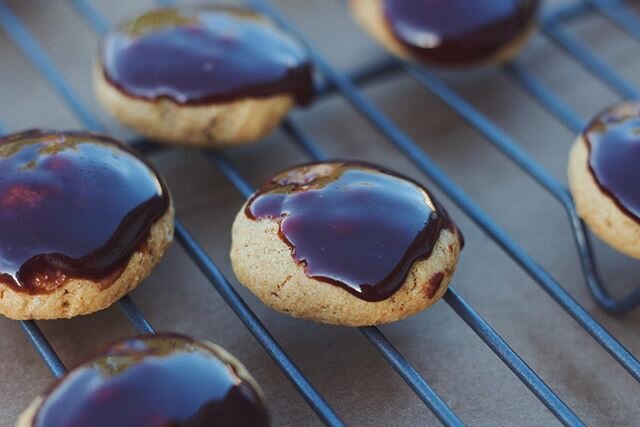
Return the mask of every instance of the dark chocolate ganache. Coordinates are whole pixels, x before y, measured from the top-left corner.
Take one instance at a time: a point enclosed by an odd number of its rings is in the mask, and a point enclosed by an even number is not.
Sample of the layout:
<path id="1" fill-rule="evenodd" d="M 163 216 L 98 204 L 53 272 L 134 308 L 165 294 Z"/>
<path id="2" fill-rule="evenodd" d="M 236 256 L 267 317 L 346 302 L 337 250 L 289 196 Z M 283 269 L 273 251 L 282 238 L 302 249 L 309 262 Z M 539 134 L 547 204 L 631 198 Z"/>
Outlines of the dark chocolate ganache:
<path id="1" fill-rule="evenodd" d="M 304 47 L 270 23 L 267 19 L 249 9 L 227 6 L 210 6 L 201 8 L 162 9 L 150 12 L 108 34 L 103 41 L 101 49 L 101 63 L 106 79 L 125 94 L 147 100 L 166 98 L 180 104 L 195 104 L 225 102 L 247 97 L 266 97 L 290 93 L 300 105 L 310 103 L 313 91 L 312 68 Z"/>
<path id="2" fill-rule="evenodd" d="M 291 247 L 292 255 L 296 262 L 303 265 L 307 276 L 339 286 L 365 301 L 379 301 L 389 298 L 402 286 L 413 263 L 430 256 L 443 228 L 456 230 L 447 213 L 427 191 L 416 183 L 393 173 L 360 163 L 317 163 L 288 170 L 274 177 L 256 192 L 248 202 L 245 213 L 252 220 L 267 218 L 279 221 L 280 238 Z"/>
<path id="3" fill-rule="evenodd" d="M 167 210 L 170 202 L 168 192 L 162 180 L 152 167 L 123 144 L 104 136 L 82 132 L 60 132 L 32 130 L 0 138 L 0 282 L 18 291 L 33 293 L 47 293 L 63 285 L 68 278 L 84 278 L 96 280 L 106 287 L 118 277 L 135 251 L 145 244 L 152 226 Z"/>
<path id="4" fill-rule="evenodd" d="M 614 201 L 620 209 L 636 222 L 640 223 L 640 103 L 628 102 L 612 107 L 599 115 L 589 124 L 583 135 L 589 150 L 589 169 L 600 189 Z"/>
<path id="5" fill-rule="evenodd" d="M 399 42 L 406 46 L 419 58 L 427 62 L 445 65 L 465 65 L 477 63 L 487 60 L 530 29 L 537 13 L 538 0 L 382 0 L 385 16 L 390 29 Z"/>
<path id="6" fill-rule="evenodd" d="M 216 349 L 183 336 L 166 334 L 128 339 L 111 346 L 106 352 L 72 370 L 47 393 L 34 418 L 33 427 L 211 427 L 260 427 L 269 425 L 268 415 L 260 394 L 243 369 L 226 355 L 219 353 Z"/>

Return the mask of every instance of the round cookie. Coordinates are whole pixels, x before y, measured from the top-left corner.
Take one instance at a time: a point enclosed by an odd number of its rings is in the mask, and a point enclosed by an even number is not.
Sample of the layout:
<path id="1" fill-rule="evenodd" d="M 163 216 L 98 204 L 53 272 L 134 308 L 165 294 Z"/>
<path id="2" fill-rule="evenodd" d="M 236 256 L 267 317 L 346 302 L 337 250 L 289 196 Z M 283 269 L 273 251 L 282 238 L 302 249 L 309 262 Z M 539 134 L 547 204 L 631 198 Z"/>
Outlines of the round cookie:
<path id="1" fill-rule="evenodd" d="M 413 0 L 348 0 L 350 11 L 357 23 L 362 27 L 376 40 L 394 54 L 402 58 L 416 60 L 425 64 L 453 67 L 484 65 L 496 65 L 509 61 L 520 51 L 535 28 L 535 21 L 539 0 L 483 0 L 471 2 L 460 0 L 421 2 Z"/>
<path id="2" fill-rule="evenodd" d="M 162 334 L 125 339 L 114 344 L 68 373 L 42 396 L 35 399 L 18 419 L 16 427 L 70 427 L 74 426 L 111 427 L 165 426 L 172 425 L 235 427 L 262 427 L 270 424 L 261 389 L 242 364 L 224 349 L 207 341 L 197 341 L 177 334 Z"/>
<path id="3" fill-rule="evenodd" d="M 569 183 L 578 214 L 596 235 L 615 249 L 631 257 L 640 259 L 640 194 L 638 185 L 640 178 L 640 102 L 623 102 L 607 109 L 596 116 L 576 140 L 570 152 L 568 171 Z"/>
<path id="4" fill-rule="evenodd" d="M 143 135 L 161 142 L 202 146 L 228 145 L 252 142 L 264 137 L 277 127 L 295 103 L 306 106 L 311 100 L 314 88 L 312 70 L 306 51 L 299 43 L 280 30 L 267 18 L 246 7 L 214 6 L 156 10 L 146 13 L 110 32 L 103 39 L 94 73 L 94 85 L 97 96 L 102 105 L 121 122 Z"/>
<path id="5" fill-rule="evenodd" d="M 83 132 L 61 132 L 33 130 L 0 138 L 0 277 L 0 314 L 13 319 L 44 319 L 67 318 L 90 313 L 106 308 L 129 292 L 148 276 L 164 254 L 173 238 L 173 208 L 170 195 L 163 181 L 154 168 L 125 145 L 105 136 Z"/>
<path id="6" fill-rule="evenodd" d="M 443 296 L 454 272 L 462 244 L 462 236 L 445 211 L 425 189 L 412 181 L 388 171 L 363 163 L 329 162 L 301 166 L 284 171 L 268 181 L 247 201 L 236 217 L 232 229 L 231 263 L 238 280 L 270 307 L 293 316 L 325 323 L 350 326 L 374 325 L 396 321 L 412 315 L 430 306 Z"/>

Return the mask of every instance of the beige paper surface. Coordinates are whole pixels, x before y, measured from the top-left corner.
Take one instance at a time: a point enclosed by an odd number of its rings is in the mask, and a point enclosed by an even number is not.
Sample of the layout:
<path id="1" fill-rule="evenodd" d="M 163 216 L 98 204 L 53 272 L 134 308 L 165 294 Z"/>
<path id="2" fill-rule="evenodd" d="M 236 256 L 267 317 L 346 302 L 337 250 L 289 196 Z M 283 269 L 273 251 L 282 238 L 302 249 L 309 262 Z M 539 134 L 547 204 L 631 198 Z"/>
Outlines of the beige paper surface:
<path id="1" fill-rule="evenodd" d="M 201 153 L 176 149 L 153 157 L 172 188 L 179 216 L 297 364 L 349 425 L 406 426 L 432 424 L 437 421 L 357 330 L 324 326 L 287 318 L 263 306 L 234 280 L 228 261 L 229 227 L 242 199 Z M 462 295 L 584 420 L 593 425 L 635 425 L 640 417 L 639 385 L 447 198 L 440 197 L 466 234 L 467 242 L 453 285 Z M 476 201 L 594 316 L 635 354 L 640 354 L 640 308 L 620 319 L 605 315 L 593 303 L 584 284 L 567 219 L 560 205 L 443 105 L 407 77 L 398 76 L 370 86 L 365 92 L 424 148 Z M 547 426 L 556 420 L 443 301 L 430 310 L 406 321 L 381 329 L 463 420 L 472 425 Z M 176 331 L 218 342 L 244 362 L 266 391 L 275 425 L 318 425 L 320 421 L 176 243 L 154 275 L 131 295 L 157 329 Z M 543 110 L 499 70 L 450 74 L 451 84 L 500 125 L 556 177 L 565 182 L 566 155 L 574 136 Z M 32 30 L 86 105 L 105 119 L 115 135 L 127 135 L 101 112 L 92 95 L 90 75 L 97 38 L 66 1 L 8 1 Z M 37 75 L 7 38 L 0 32 L 0 122 L 10 131 L 31 127 L 71 128 L 80 126 L 59 98 Z M 420 173 L 340 98 L 332 98 L 294 116 L 330 155 L 379 162 L 429 184 Z M 0 426 L 12 426 L 18 413 L 53 380 L 15 321 L 0 319 Z M 382 53 L 349 19 L 335 2 L 280 1 L 288 13 L 334 63 L 346 69 Z M 617 98 L 589 75 L 542 36 L 537 34 L 524 52 L 522 62 L 586 118 Z M 134 333 L 116 306 L 104 312 L 75 320 L 38 323 L 69 367 L 114 339 Z M 640 84 L 639 46 L 601 18 L 588 18 L 568 27 L 632 82 Z M 307 159 L 279 132 L 254 147 L 228 150 L 228 155 L 254 185 L 278 169 Z M 597 244 L 604 279 L 618 292 L 634 288 L 639 265 Z M 111 19 L 124 19 L 151 3 L 105 0 L 94 2 Z"/>

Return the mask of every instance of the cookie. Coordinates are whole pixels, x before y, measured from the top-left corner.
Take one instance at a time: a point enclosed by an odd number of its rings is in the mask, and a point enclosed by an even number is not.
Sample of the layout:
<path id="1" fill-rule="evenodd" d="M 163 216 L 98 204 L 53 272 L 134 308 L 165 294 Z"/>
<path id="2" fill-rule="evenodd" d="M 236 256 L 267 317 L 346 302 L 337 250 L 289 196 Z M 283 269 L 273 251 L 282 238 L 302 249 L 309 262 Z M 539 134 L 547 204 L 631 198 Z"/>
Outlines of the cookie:
<path id="1" fill-rule="evenodd" d="M 277 127 L 294 104 L 307 105 L 311 100 L 314 88 L 312 70 L 306 50 L 295 40 L 279 29 L 267 18 L 250 9 L 232 6 L 210 6 L 175 9 L 161 9 L 148 12 L 108 33 L 102 41 L 94 74 L 95 92 L 103 107 L 124 124 L 147 137 L 162 142 L 200 146 L 232 145 L 257 141 Z"/>
<path id="2" fill-rule="evenodd" d="M 607 109 L 596 116 L 579 136 L 571 149 L 568 170 L 569 183 L 578 214 L 596 235 L 615 249 L 631 257 L 640 259 L 640 191 L 638 190 L 640 181 L 640 102 L 623 102 Z"/>
<path id="3" fill-rule="evenodd" d="M 97 311 L 108 307 L 138 285 L 161 259 L 173 238 L 173 209 L 170 195 L 162 179 L 151 165 L 126 146 L 106 136 L 82 132 L 64 132 L 33 130 L 0 138 L 0 313 L 12 319 L 43 319 L 68 318 Z"/>
<path id="4" fill-rule="evenodd" d="M 238 280 L 268 306 L 292 316 L 336 325 L 361 326 L 388 323 L 408 317 L 432 305 L 443 296 L 454 272 L 462 243 L 462 236 L 440 204 L 420 185 L 406 178 L 371 165 L 348 162 L 328 162 L 300 166 L 282 172 L 265 183 L 245 204 L 236 217 L 232 229 L 231 262 Z"/>
<path id="5" fill-rule="evenodd" d="M 69 372 L 42 396 L 35 399 L 19 418 L 16 427 L 61 427 L 84 426 L 100 427 L 177 426 L 261 427 L 270 425 L 260 388 L 242 364 L 222 348 L 211 343 L 173 334 L 151 335 L 122 340 Z"/>
<path id="6" fill-rule="evenodd" d="M 430 65 L 457 67 L 496 64 L 504 63 L 515 57 L 533 32 L 539 0 L 482 0 L 471 2 L 464 0 L 433 1 L 397 0 L 349 0 L 348 4 L 353 17 L 372 37 L 394 54 L 406 59 L 412 59 Z"/>

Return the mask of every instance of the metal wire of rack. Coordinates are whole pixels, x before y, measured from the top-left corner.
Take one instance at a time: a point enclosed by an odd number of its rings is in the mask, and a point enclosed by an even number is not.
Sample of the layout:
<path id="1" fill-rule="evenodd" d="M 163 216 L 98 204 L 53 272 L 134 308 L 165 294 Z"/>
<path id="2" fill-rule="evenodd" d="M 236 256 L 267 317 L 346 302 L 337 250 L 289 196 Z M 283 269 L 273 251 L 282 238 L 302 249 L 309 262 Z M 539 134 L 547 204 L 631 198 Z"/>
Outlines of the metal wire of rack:
<path id="1" fill-rule="evenodd" d="M 363 95 L 349 79 L 337 71 L 307 43 L 314 65 L 340 90 L 342 94 L 356 109 L 416 166 L 481 228 L 571 316 L 587 332 L 638 381 L 640 381 L 640 363 L 607 331 L 580 306 L 572 297 L 505 232 L 459 187 L 400 129 L 379 109 Z M 527 155 L 514 144 L 507 144 L 503 133 L 491 125 L 492 131 L 485 135 L 491 142 L 500 148 L 520 167 L 526 165 Z M 254 0 L 252 3 L 301 40 L 305 40 L 304 36 L 275 9 L 265 1 Z M 492 124 L 475 110 L 466 111 L 463 103 L 454 103 L 455 111 L 474 122 Z M 560 14 L 575 15 L 576 11 L 561 9 Z M 429 73 L 426 69 L 416 66 L 411 66 L 422 73 Z M 442 84 L 441 89 L 449 89 L 447 85 Z M 540 181 L 545 179 L 540 175 Z"/>
<path id="2" fill-rule="evenodd" d="M 481 336 L 540 399 L 555 413 L 562 415 L 566 422 L 580 423 L 577 418 L 537 376 L 480 317 L 452 290 L 449 298 L 450 303 L 476 331 L 484 331 Z M 363 333 L 391 364 L 418 395 L 445 423 L 452 425 L 459 425 L 460 421 L 419 375 L 415 370 L 397 351 L 377 328 L 362 328 Z M 296 139 L 312 158 L 319 159 L 324 157 L 320 149 L 291 122 L 285 122 L 284 131 Z M 86 2 L 74 2 L 78 9 L 98 31 L 106 29 L 108 25 L 90 4 Z M 242 180 L 233 169 L 231 165 L 220 155 L 209 153 L 230 177 L 236 177 L 234 182 L 246 197 L 253 191 Z M 199 256 L 203 254 L 201 249 L 193 246 L 190 242 L 185 242 L 188 251 L 194 251 L 194 256 L 202 262 L 211 262 Z M 66 97 L 76 103 L 75 108 L 81 107 L 75 95 L 66 91 Z M 58 82 L 63 81 L 62 77 L 58 75 L 52 82 Z M 211 268 L 217 269 L 216 265 L 208 266 L 207 270 Z M 177 223 L 178 239 L 180 235 L 178 228 L 182 226 Z M 136 144 L 137 148 L 142 148 L 142 144 Z M 222 277 L 216 280 L 227 280 Z M 88 110 L 80 108 L 84 113 Z"/>
<path id="3" fill-rule="evenodd" d="M 572 228 L 586 283 L 591 294 L 600 307 L 611 314 L 622 315 L 640 304 L 640 288 L 636 288 L 626 296 L 618 299 L 613 298 L 606 286 L 600 279 L 589 236 L 583 223 L 578 217 L 574 203 L 566 187 L 550 175 L 544 168 L 519 147 L 514 140 L 441 80 L 436 74 L 418 65 L 395 60 L 379 64 L 380 70 L 395 67 L 396 72 L 403 68 L 413 78 L 455 111 L 484 136 L 488 141 L 515 163 L 549 192 L 562 204 L 567 213 Z M 547 35 L 589 71 L 605 83 L 622 97 L 628 99 L 640 99 L 640 92 L 630 83 L 615 73 L 578 41 L 561 27 L 562 22 L 586 12 L 590 6 L 594 8 L 634 38 L 640 41 L 640 21 L 624 2 L 617 1 L 587 0 L 587 4 L 580 3 L 550 13 L 541 19 L 540 26 Z M 516 60 L 503 66 L 503 71 L 532 96 L 540 105 L 551 113 L 572 132 L 579 133 L 585 126 L 587 122 L 548 89 Z"/>
<path id="4" fill-rule="evenodd" d="M 606 310 L 613 313 L 622 313 L 635 306 L 640 299 L 640 292 L 636 291 L 622 300 L 613 300 L 598 279 L 588 236 L 566 189 L 533 160 L 507 135 L 431 72 L 420 66 L 389 59 L 358 70 L 348 77 L 337 71 L 306 42 L 314 64 L 324 78 L 318 85 L 318 96 L 340 93 L 379 130 L 479 226 L 615 359 L 636 379 L 640 382 L 640 363 L 612 336 L 601 326 L 515 242 L 502 230 L 407 136 L 371 102 L 363 96 L 353 82 L 364 82 L 403 69 L 453 109 L 480 132 L 491 143 L 558 199 L 566 209 L 572 225 L 586 280 L 595 299 Z M 198 267 L 294 385 L 326 425 L 343 425 L 339 418 L 286 354 L 181 222 L 176 219 L 176 237 Z M 631 85 L 604 65 L 586 48 L 561 28 L 563 22 L 594 10 L 602 14 L 640 40 L 636 17 L 620 12 L 627 6 L 620 0 L 584 0 L 570 6 L 555 10 L 542 18 L 540 24 L 542 31 L 592 73 L 624 97 L 636 99 L 638 92 Z M 582 425 L 581 421 L 454 289 L 450 288 L 444 299 L 454 310 L 564 425 Z M 0 0 L 0 26 L 88 129 L 105 131 L 104 127 L 82 103 L 28 30 L 4 3 Z M 360 330 L 422 400 L 445 425 L 463 425 L 457 416 L 376 327 L 368 327 Z M 503 69 L 538 102 L 570 129 L 576 132 L 583 127 L 583 120 L 516 61 Z M 34 321 L 20 322 L 23 329 L 55 377 L 63 374 L 64 366 Z M 325 159 L 321 148 L 290 119 L 281 128 L 311 159 Z M 245 198 L 253 190 L 221 152 L 215 151 L 204 151 Z M 69 0 L 84 19 L 99 34 L 110 26 L 88 0 Z M 154 333 L 153 329 L 130 298 L 126 297 L 118 303 L 138 333 Z M 303 36 L 266 1 L 254 0 L 253 4 L 304 42 Z M 146 153 L 162 148 L 145 141 L 137 141 L 132 145 Z M 172 1 L 158 1 L 159 5 L 170 5 Z"/>

